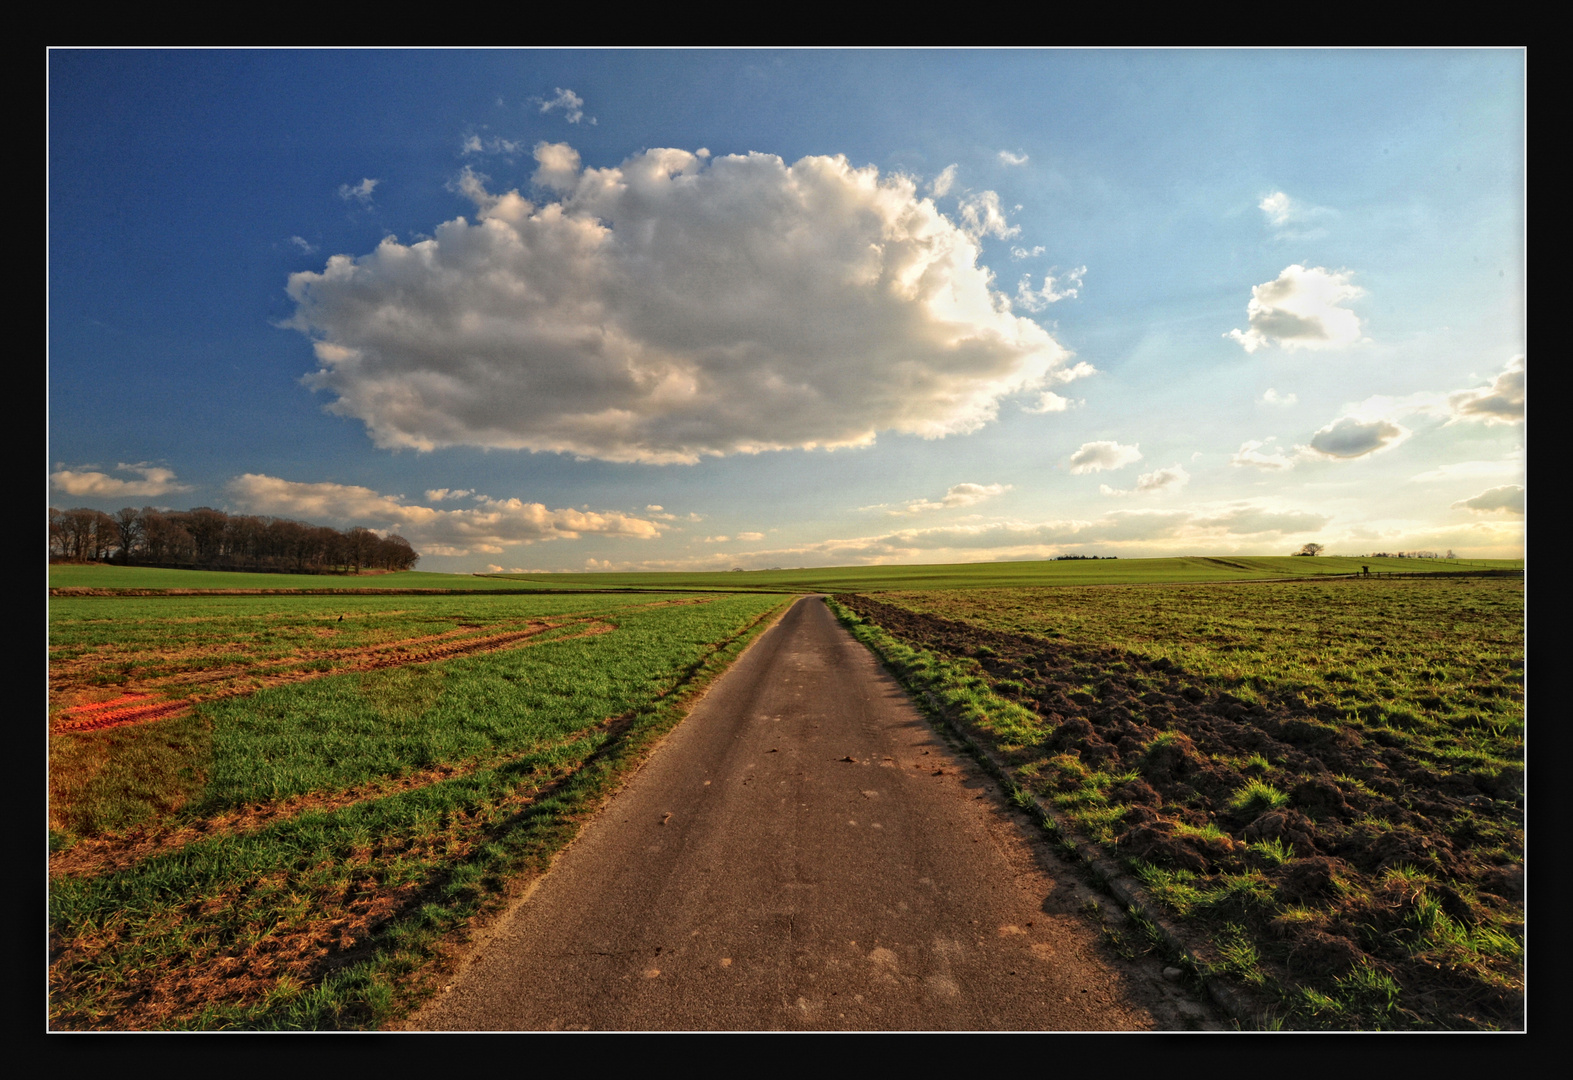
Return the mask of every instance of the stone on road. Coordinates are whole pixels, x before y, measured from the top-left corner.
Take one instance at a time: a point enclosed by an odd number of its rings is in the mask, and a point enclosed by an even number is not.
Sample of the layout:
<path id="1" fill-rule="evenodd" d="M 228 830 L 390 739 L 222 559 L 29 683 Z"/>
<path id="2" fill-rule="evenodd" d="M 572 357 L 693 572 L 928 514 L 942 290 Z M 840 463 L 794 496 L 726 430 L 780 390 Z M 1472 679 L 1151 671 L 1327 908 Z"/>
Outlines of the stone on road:
<path id="1" fill-rule="evenodd" d="M 1175 1026 L 1178 1004 L 1099 952 L 1097 931 L 1078 910 L 1088 892 L 1055 868 L 1047 847 L 1003 803 L 994 784 L 938 737 L 897 684 L 815 598 L 800 600 L 727 671 L 468 962 L 445 992 L 412 1018 L 411 1027 L 456 1030 L 1136 1029 Z"/>

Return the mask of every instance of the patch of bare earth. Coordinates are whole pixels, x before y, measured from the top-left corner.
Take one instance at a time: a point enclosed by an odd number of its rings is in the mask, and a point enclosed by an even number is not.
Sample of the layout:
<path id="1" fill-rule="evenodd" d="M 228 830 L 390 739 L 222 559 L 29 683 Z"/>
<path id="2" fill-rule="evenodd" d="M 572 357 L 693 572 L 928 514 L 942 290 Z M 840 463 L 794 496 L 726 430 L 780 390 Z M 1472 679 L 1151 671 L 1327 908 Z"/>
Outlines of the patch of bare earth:
<path id="1" fill-rule="evenodd" d="M 862 596 L 838 596 L 838 601 L 905 642 L 937 653 L 975 658 L 1002 694 L 1037 712 L 1052 731 L 1047 748 L 1008 755 L 1022 763 L 1064 753 L 1108 774 L 1138 771 L 1141 776 L 1107 792 L 1108 803 L 1124 807 L 1116 850 L 1160 868 L 1191 872 L 1202 885 L 1228 875 L 1258 874 L 1270 888 L 1276 904 L 1244 904 L 1215 920 L 1246 926 L 1263 946 L 1263 961 L 1288 978 L 1337 979 L 1361 964 L 1388 974 L 1401 986 L 1408 1019 L 1418 1026 L 1456 1029 L 1523 1026 L 1523 968 L 1513 959 L 1427 946 L 1416 936 L 1430 902 L 1468 935 L 1491 928 L 1522 936 L 1522 770 L 1464 773 L 1439 771 L 1403 745 L 1386 745 L 1350 726 L 1331 708 L 1312 709 L 1292 693 L 1253 703 L 1209 688 L 1172 664 L 1110 649 L 1082 649 L 916 613 Z M 1253 777 L 1228 763 L 1259 755 L 1272 763 L 1271 781 L 1290 797 L 1281 808 L 1241 810 L 1230 805 Z M 1274 842 L 1291 857 L 1276 866 L 1249 847 Z M 1093 694 L 1084 689 L 1088 665 L 1102 670 Z M 1428 879 L 1421 887 L 1401 875 L 1416 870 Z M 1516 838 L 1516 852 L 1502 854 L 1503 837 Z M 1213 839 L 1196 834 L 1214 825 Z"/>

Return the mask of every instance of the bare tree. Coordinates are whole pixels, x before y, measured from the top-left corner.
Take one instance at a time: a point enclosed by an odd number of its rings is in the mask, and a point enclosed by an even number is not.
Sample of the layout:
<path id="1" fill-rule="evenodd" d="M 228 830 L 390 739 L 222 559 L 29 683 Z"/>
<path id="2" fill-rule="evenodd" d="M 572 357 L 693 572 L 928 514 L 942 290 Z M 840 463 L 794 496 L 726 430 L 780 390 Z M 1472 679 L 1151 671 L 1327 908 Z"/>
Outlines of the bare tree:
<path id="1" fill-rule="evenodd" d="M 1323 545 L 1316 543 L 1307 543 L 1301 547 L 1299 551 L 1293 554 L 1301 556 L 1315 556 L 1320 554 L 1324 549 Z"/>

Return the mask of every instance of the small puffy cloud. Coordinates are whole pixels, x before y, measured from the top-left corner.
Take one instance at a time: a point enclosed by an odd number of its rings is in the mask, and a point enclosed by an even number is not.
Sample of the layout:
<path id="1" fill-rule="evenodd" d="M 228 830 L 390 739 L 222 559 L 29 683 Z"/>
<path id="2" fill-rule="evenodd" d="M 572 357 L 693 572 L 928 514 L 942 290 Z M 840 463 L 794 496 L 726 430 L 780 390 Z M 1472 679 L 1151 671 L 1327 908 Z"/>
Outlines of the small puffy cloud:
<path id="1" fill-rule="evenodd" d="M 1031 288 L 1031 275 L 1024 275 L 1018 284 L 1015 300 L 1028 310 L 1034 312 L 1042 310 L 1050 304 L 1066 298 L 1075 298 L 1083 284 L 1087 267 L 1083 266 L 1070 270 L 1058 278 L 1051 274 L 1045 274 L 1042 288 L 1034 292 Z"/>
<path id="2" fill-rule="evenodd" d="M 949 488 L 943 497 L 936 502 L 922 499 L 912 500 L 900 507 L 885 511 L 893 515 L 904 515 L 971 506 L 999 495 L 1011 489 L 1011 485 L 993 484 L 960 483 Z"/>
<path id="3" fill-rule="evenodd" d="M 289 242 L 298 248 L 304 253 L 309 254 L 317 251 L 317 246 L 312 244 L 301 236 L 294 235 L 289 238 Z"/>
<path id="4" fill-rule="evenodd" d="M 1107 485 L 1100 485 L 1100 493 L 1109 496 L 1126 496 L 1136 494 L 1153 494 L 1182 488 L 1188 483 L 1190 476 L 1184 468 L 1177 464 L 1171 467 L 1139 475 L 1134 489 L 1115 489 Z"/>
<path id="5" fill-rule="evenodd" d="M 1006 150 L 1001 150 L 998 154 L 998 160 L 1003 164 L 1009 166 L 1019 166 L 1024 165 L 1030 160 L 1027 154 L 1016 154 Z"/>
<path id="6" fill-rule="evenodd" d="M 737 534 L 736 540 L 744 542 L 753 542 L 765 539 L 763 532 L 744 532 Z"/>
<path id="7" fill-rule="evenodd" d="M 515 155 L 522 152 L 525 144 L 521 141 L 511 140 L 495 136 L 483 140 L 477 135 L 471 134 L 464 140 L 462 151 L 465 155 L 485 153 L 490 154 Z"/>
<path id="8" fill-rule="evenodd" d="M 1070 473 L 1077 474 L 1116 470 L 1140 459 L 1139 444 L 1126 446 L 1113 441 L 1096 441 L 1083 444 L 1070 458 Z"/>
<path id="9" fill-rule="evenodd" d="M 344 201 L 356 200 L 363 205 L 369 205 L 372 199 L 373 192 L 380 182 L 378 179 L 364 178 L 358 185 L 342 184 L 338 190 L 339 195 Z"/>
<path id="10" fill-rule="evenodd" d="M 1258 205 L 1271 223 L 1276 226 L 1281 226 L 1287 224 L 1290 218 L 1291 201 L 1288 195 L 1280 191 L 1264 197 Z"/>
<path id="11" fill-rule="evenodd" d="M 661 527 L 654 522 L 621 513 L 566 509 L 550 510 L 540 503 L 526 503 L 516 498 L 500 500 L 478 495 L 475 508 L 446 510 L 407 503 L 399 496 L 384 495 L 368 488 L 351 485 L 294 482 L 261 474 L 244 474 L 227 484 L 228 493 L 250 512 L 304 518 L 311 521 L 352 523 L 399 532 L 422 552 L 437 555 L 464 555 L 474 552 L 498 554 L 507 546 L 591 535 L 647 539 L 659 537 Z"/>
<path id="12" fill-rule="evenodd" d="M 1274 439 L 1270 438 L 1262 441 L 1248 441 L 1242 444 L 1238 452 L 1231 456 L 1230 465 L 1238 467 L 1253 467 L 1271 471 L 1293 469 L 1294 461 L 1280 450 L 1271 453 L 1263 452 L 1263 448 Z"/>
<path id="13" fill-rule="evenodd" d="M 51 480 L 57 489 L 70 495 L 107 497 L 153 497 L 191 490 L 191 486 L 177 483 L 172 470 L 144 462 L 134 464 L 118 463 L 113 471 L 138 475 L 140 479 L 125 479 L 112 476 L 105 472 L 91 469 L 75 470 L 59 469 L 51 474 Z"/>
<path id="14" fill-rule="evenodd" d="M 568 123 L 579 124 L 584 118 L 583 106 L 585 101 L 570 89 L 554 88 L 556 96 L 550 100 L 540 100 L 539 112 L 545 114 L 555 110 L 561 110 Z M 596 124 L 595 118 L 590 118 L 589 123 Z"/>
<path id="15" fill-rule="evenodd" d="M 959 204 L 963 230 L 975 240 L 985 236 L 992 236 L 1002 239 L 1008 239 L 1020 234 L 1020 227 L 1008 224 L 997 193 L 990 190 L 961 198 Z"/>
<path id="16" fill-rule="evenodd" d="M 1033 319 L 1014 315 L 980 258 L 979 233 L 1004 226 L 975 205 L 970 221 L 954 222 L 918 193 L 914 179 L 851 166 L 844 157 L 808 157 L 791 164 L 760 153 L 709 158 L 673 148 L 643 151 L 610 168 L 579 168 L 571 147 L 543 143 L 538 176 L 561 197 L 538 206 L 515 192 L 495 195 L 468 169 L 454 183 L 478 207 L 475 222 L 460 218 L 439 225 L 430 239 L 406 245 L 390 237 L 365 256 L 334 255 L 322 271 L 291 275 L 292 325 L 312 338 L 319 367 L 306 384 L 334 395 L 329 411 L 362 420 L 378 447 L 426 450 L 460 445 L 556 452 L 623 462 L 692 463 L 707 455 L 868 445 L 883 430 L 934 438 L 970 432 L 995 419 L 1002 398 L 1044 390 L 1071 355 Z"/>
<path id="17" fill-rule="evenodd" d="M 1366 421 L 1353 416 L 1346 416 L 1318 430 L 1311 438 L 1309 446 L 1297 448 L 1303 452 L 1308 450 L 1323 458 L 1346 460 L 1362 457 L 1396 446 L 1412 435 L 1411 431 L 1385 418 Z"/>
<path id="18" fill-rule="evenodd" d="M 1043 391 L 1034 405 L 1022 405 L 1022 411 L 1030 413 L 1040 413 L 1061 412 L 1067 410 L 1072 404 L 1071 400 L 1051 391 Z"/>
<path id="19" fill-rule="evenodd" d="M 1482 421 L 1489 424 L 1512 424 L 1522 422 L 1525 417 L 1525 357 L 1521 355 L 1511 358 L 1489 387 L 1461 390 L 1447 395 L 1451 422 L 1466 420 Z"/>
<path id="20" fill-rule="evenodd" d="M 1043 245 L 1036 245 L 1031 250 L 1018 246 L 1011 247 L 1011 257 L 1018 260 L 1040 256 L 1045 253 L 1046 249 Z"/>
<path id="21" fill-rule="evenodd" d="M 1315 206 L 1293 198 L 1281 191 L 1276 191 L 1263 198 L 1257 205 L 1277 232 L 1277 238 L 1283 240 L 1305 240 L 1319 238 L 1326 235 L 1326 228 L 1312 224 L 1335 213 L 1324 207 Z"/>
<path id="22" fill-rule="evenodd" d="M 1272 388 L 1268 388 L 1261 397 L 1260 401 L 1265 404 L 1282 407 L 1291 406 L 1297 402 L 1297 395 L 1292 393 L 1283 394 Z"/>
<path id="23" fill-rule="evenodd" d="M 1516 515 L 1524 515 L 1526 511 L 1526 489 L 1520 485 L 1505 485 L 1489 489 L 1474 497 L 1454 502 L 1451 508 L 1458 509 L 1466 509 L 1479 513 L 1503 512 Z"/>
<path id="24" fill-rule="evenodd" d="M 440 488 L 426 490 L 424 494 L 429 501 L 439 502 L 448 499 L 456 499 L 476 494 L 472 489 L 458 489 Z"/>
<path id="25" fill-rule="evenodd" d="M 1359 317 L 1341 304 L 1365 295 L 1365 290 L 1350 283 L 1351 271 L 1334 272 L 1320 267 L 1307 268 L 1296 263 L 1286 268 L 1276 280 L 1252 287 L 1252 298 L 1247 305 L 1249 331 L 1233 330 L 1224 335 L 1237 341 L 1250 353 L 1273 344 L 1289 350 L 1300 348 L 1322 349 L 1347 347 L 1361 341 L 1362 331 Z"/>
<path id="26" fill-rule="evenodd" d="M 935 197 L 942 197 L 948 194 L 954 187 L 959 166 L 953 163 L 942 170 L 929 186 L 930 194 Z"/>
<path id="27" fill-rule="evenodd" d="M 577 151 L 565 143 L 552 144 L 542 141 L 535 145 L 533 155 L 539 165 L 532 177 L 532 183 L 559 193 L 571 191 L 577 182 L 581 168 L 581 158 Z"/>

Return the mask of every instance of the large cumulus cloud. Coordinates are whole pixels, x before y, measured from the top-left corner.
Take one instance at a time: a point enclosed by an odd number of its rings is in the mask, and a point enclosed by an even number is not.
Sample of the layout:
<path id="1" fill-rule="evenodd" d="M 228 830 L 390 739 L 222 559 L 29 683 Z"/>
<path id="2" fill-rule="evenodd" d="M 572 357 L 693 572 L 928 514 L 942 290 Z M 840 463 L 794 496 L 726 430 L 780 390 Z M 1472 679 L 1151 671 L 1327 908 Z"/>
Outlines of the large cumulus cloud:
<path id="1" fill-rule="evenodd" d="M 645 150 L 613 168 L 583 169 L 570 146 L 543 144 L 536 149 L 538 204 L 515 192 L 491 194 L 482 178 L 467 173 L 460 186 L 479 209 L 473 223 L 461 217 L 438 226 L 433 237 L 407 246 L 390 237 L 369 255 L 332 257 L 323 271 L 294 274 L 287 287 L 298 308 L 290 324 L 313 337 L 320 367 L 308 382 L 335 395 L 332 410 L 364 421 L 378 446 L 424 449 L 460 445 L 554 451 L 618 461 L 691 463 L 706 455 L 866 444 L 884 429 L 932 437 L 974 430 L 995 417 L 1001 397 L 1044 387 L 1069 354 L 1035 322 L 1015 315 L 979 260 L 979 234 L 1007 231 L 978 208 L 959 226 L 918 195 L 913 179 L 851 166 L 844 157 L 806 157 L 793 164 L 759 152 L 718 158 L 676 149 Z"/>
<path id="2" fill-rule="evenodd" d="M 1252 287 L 1252 297 L 1247 306 L 1249 330 L 1234 329 L 1223 336 L 1237 340 L 1249 354 L 1274 343 L 1285 349 L 1322 349 L 1347 347 L 1361 340 L 1362 328 L 1358 316 L 1342 304 L 1365 295 L 1365 291 L 1351 283 L 1351 272 L 1294 264 L 1284 269 L 1277 279 Z"/>

